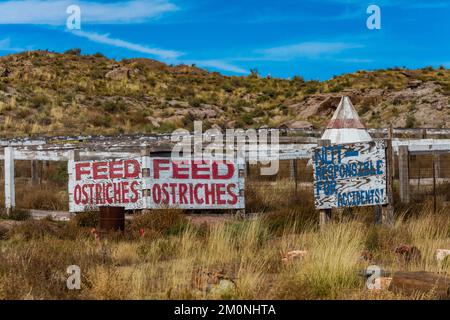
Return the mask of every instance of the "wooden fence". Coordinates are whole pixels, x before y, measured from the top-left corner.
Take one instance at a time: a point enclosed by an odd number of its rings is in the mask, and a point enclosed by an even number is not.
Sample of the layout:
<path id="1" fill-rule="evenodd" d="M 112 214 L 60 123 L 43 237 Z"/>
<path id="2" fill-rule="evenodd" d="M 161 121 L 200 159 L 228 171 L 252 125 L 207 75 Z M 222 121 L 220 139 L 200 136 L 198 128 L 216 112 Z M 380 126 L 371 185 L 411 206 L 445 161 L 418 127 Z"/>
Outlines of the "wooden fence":
<path id="1" fill-rule="evenodd" d="M 0 140 L 0 147 L 4 148 L 0 155 L 0 159 L 4 161 L 5 203 L 5 207 L 9 210 L 15 206 L 14 167 L 14 160 L 24 160 L 31 161 L 32 183 L 37 184 L 39 180 L 38 175 L 38 161 L 66 161 L 73 160 L 75 156 L 81 160 L 114 159 L 121 159 L 139 156 L 144 148 L 152 156 L 169 155 L 174 144 L 170 140 L 170 135 L 124 135 L 120 136 L 80 136 L 46 137 L 7 139 Z M 398 176 L 401 202 L 410 202 L 411 157 L 431 156 L 433 167 L 432 184 L 437 184 L 447 181 L 450 177 L 444 177 L 442 168 L 450 167 L 450 164 L 445 164 L 445 155 L 450 153 L 450 139 L 444 138 L 392 138 L 393 160 L 397 159 L 393 175 Z M 315 130 L 285 130 L 278 145 L 270 145 L 276 151 L 260 154 L 251 151 L 258 148 L 258 145 L 248 145 L 245 157 L 248 162 L 255 163 L 259 161 L 278 160 L 286 160 L 290 162 L 291 172 L 291 177 L 297 181 L 297 159 L 310 159 L 312 155 L 312 149 L 317 146 L 319 131 Z M 432 136 L 439 137 L 445 137 L 450 136 L 450 129 L 393 129 L 393 136 L 407 136 L 418 135 L 422 137 Z M 388 133 L 388 129 L 371 129 L 372 136 L 384 136 Z"/>

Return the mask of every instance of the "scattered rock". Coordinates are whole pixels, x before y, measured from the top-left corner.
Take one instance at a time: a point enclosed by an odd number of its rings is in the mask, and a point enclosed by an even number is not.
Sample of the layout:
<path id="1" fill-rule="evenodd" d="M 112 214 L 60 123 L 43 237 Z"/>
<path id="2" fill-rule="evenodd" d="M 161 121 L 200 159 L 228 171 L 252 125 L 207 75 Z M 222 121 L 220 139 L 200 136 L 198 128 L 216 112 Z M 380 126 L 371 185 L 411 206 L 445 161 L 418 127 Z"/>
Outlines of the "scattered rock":
<path id="1" fill-rule="evenodd" d="M 364 251 L 363 251 L 360 257 L 360 260 L 367 261 L 369 262 L 373 260 L 373 254 L 370 252 L 366 250 Z"/>
<path id="2" fill-rule="evenodd" d="M 415 88 L 419 87 L 422 83 L 422 81 L 420 80 L 410 80 L 407 84 L 408 88 Z"/>
<path id="3" fill-rule="evenodd" d="M 228 129 L 234 129 L 236 125 L 236 121 L 234 120 L 230 121 L 229 121 L 225 123 L 225 128 Z"/>
<path id="4" fill-rule="evenodd" d="M 217 112 L 215 110 L 211 109 L 208 109 L 200 108 L 198 109 L 193 109 L 189 110 L 189 114 L 196 120 L 201 120 L 205 119 L 214 118 L 217 116 Z"/>
<path id="5" fill-rule="evenodd" d="M 146 117 L 146 120 L 149 121 L 154 128 L 159 128 L 160 126 L 159 121 L 155 118 L 151 116 Z"/>
<path id="6" fill-rule="evenodd" d="M 446 249 L 437 249 L 436 256 L 436 260 L 440 262 L 444 261 L 449 255 L 450 257 L 450 250 Z"/>
<path id="7" fill-rule="evenodd" d="M 283 123 L 280 127 L 291 129 L 312 129 L 313 127 L 313 126 L 310 122 L 302 120 L 294 120 L 290 121 Z"/>
<path id="8" fill-rule="evenodd" d="M 232 291 L 236 290 L 236 285 L 234 281 L 233 277 L 226 275 L 223 270 L 217 270 L 211 271 L 207 270 L 197 269 L 192 273 L 191 283 L 192 287 L 200 291 L 205 292 L 209 294 L 223 294 Z"/>
<path id="9" fill-rule="evenodd" d="M 190 107 L 189 103 L 185 101 L 171 100 L 167 102 L 168 105 L 174 107 L 179 107 L 188 108 Z"/>
<path id="10" fill-rule="evenodd" d="M 287 264 L 295 260 L 301 260 L 305 258 L 307 254 L 307 251 L 303 250 L 292 250 L 294 251 L 290 251 L 282 258 L 282 262 L 285 264 Z"/>
<path id="11" fill-rule="evenodd" d="M 129 79 L 131 74 L 131 69 L 126 67 L 118 67 L 120 68 L 116 68 L 106 73 L 105 78 L 116 80 L 127 79 Z"/>

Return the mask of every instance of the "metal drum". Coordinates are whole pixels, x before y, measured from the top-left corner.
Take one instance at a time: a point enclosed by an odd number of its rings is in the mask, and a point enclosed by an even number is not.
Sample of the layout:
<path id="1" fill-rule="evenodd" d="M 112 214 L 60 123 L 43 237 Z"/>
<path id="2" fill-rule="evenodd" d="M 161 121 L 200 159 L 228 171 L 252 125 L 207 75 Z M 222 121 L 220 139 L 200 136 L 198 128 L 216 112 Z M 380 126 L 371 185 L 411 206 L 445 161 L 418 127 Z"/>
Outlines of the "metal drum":
<path id="1" fill-rule="evenodd" d="M 101 231 L 124 231 L 125 227 L 125 207 L 119 207 L 101 206 L 100 209 L 100 220 L 99 227 Z"/>

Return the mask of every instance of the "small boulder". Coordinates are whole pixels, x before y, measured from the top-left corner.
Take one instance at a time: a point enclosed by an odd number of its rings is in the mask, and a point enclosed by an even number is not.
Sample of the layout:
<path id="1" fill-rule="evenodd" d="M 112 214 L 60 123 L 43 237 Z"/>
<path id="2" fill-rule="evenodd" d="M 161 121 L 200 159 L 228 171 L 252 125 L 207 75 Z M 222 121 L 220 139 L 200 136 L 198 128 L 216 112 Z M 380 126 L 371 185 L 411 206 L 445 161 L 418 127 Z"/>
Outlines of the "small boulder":
<path id="1" fill-rule="evenodd" d="M 300 260 L 304 259 L 307 255 L 308 252 L 305 250 L 292 250 L 294 251 L 290 251 L 282 258 L 282 262 L 285 264 L 287 264 L 295 260 Z"/>
<path id="2" fill-rule="evenodd" d="M 114 80 L 129 79 L 131 74 L 131 69 L 126 67 L 118 67 L 120 68 L 116 68 L 106 73 L 105 78 Z"/>
<path id="3" fill-rule="evenodd" d="M 313 126 L 310 122 L 302 120 L 291 120 L 293 121 L 289 121 L 282 124 L 281 127 L 285 127 L 289 129 L 312 129 L 313 127 Z"/>

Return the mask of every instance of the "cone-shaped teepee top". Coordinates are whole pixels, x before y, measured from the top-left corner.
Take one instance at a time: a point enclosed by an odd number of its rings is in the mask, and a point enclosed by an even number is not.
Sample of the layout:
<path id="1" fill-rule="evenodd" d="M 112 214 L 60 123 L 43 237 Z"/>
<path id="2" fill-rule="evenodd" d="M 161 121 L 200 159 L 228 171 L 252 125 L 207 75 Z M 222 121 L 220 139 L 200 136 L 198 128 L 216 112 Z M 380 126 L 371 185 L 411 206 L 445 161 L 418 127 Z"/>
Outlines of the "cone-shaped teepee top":
<path id="1" fill-rule="evenodd" d="M 343 96 L 331 120 L 330 120 L 324 133 L 321 139 L 330 139 L 332 144 L 362 142 L 371 141 L 372 139 L 359 117 L 349 98 L 347 96 Z"/>

